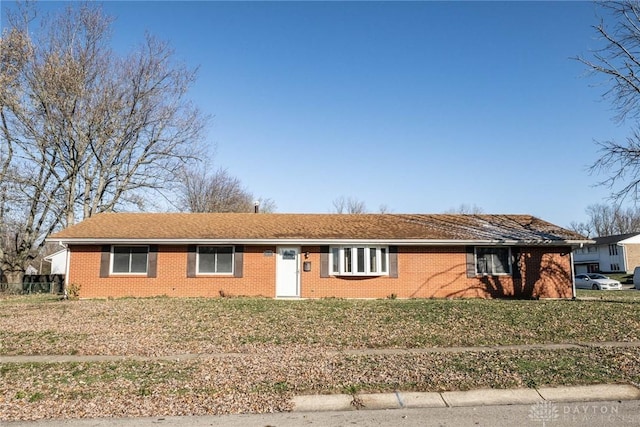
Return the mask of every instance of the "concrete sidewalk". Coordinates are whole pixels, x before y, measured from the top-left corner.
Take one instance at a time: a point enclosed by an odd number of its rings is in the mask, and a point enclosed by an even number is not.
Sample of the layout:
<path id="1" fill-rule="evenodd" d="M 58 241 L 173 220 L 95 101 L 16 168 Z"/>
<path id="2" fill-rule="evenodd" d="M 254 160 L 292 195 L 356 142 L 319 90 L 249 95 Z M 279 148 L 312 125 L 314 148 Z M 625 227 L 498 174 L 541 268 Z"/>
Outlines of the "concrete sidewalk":
<path id="1" fill-rule="evenodd" d="M 326 355 L 392 355 L 415 354 L 444 353 L 474 353 L 492 351 L 520 351 L 543 350 L 559 350 L 585 348 L 633 348 L 640 347 L 640 341 L 632 341 L 628 342 L 583 342 L 539 344 L 504 345 L 464 347 L 435 347 L 399 349 L 395 348 L 377 349 L 358 349 L 328 350 Z M 0 355 L 0 363 L 57 363 L 80 362 L 104 362 L 130 360 L 135 361 L 169 361 L 235 358 L 250 356 L 252 353 L 186 353 L 156 356 L 122 355 Z"/>

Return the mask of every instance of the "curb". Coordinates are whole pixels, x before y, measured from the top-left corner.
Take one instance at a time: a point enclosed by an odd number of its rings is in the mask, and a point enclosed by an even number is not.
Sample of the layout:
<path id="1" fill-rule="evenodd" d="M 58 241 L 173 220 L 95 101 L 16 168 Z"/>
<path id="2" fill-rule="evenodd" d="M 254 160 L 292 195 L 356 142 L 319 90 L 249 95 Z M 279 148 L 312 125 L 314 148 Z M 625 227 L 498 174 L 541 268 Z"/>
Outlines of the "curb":
<path id="1" fill-rule="evenodd" d="M 629 384 L 596 385 L 561 387 L 546 387 L 523 389 L 483 389 L 464 391 L 432 392 L 404 392 L 369 394 L 300 395 L 293 398 L 293 412 L 340 411 L 364 409 L 437 408 L 475 406 L 534 404 L 546 401 L 563 402 L 630 400 L 640 400 L 640 388 Z"/>
<path id="2" fill-rule="evenodd" d="M 478 406 L 520 404 L 532 404 L 541 402 L 544 400 L 535 388 L 527 389 L 512 389 L 508 390 L 490 389 L 486 389 L 463 391 L 454 391 L 441 393 L 448 407 Z"/>
<path id="3" fill-rule="evenodd" d="M 640 389 L 633 385 L 628 384 L 608 385 L 603 384 L 601 385 L 578 386 L 558 388 L 547 387 L 539 388 L 538 391 L 544 400 L 548 401 L 565 402 L 594 401 L 603 400 L 640 400 Z"/>

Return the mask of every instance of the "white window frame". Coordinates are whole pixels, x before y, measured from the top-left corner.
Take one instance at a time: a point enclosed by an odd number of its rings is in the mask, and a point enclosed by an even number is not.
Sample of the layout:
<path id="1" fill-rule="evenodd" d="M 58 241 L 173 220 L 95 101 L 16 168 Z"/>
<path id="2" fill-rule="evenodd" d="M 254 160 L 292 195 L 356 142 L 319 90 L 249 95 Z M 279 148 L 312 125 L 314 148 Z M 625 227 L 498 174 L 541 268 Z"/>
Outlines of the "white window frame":
<path id="1" fill-rule="evenodd" d="M 388 246 L 366 245 L 341 245 L 339 246 L 331 246 L 329 252 L 329 267 L 331 275 L 342 276 L 389 276 L 389 251 Z M 359 257 L 359 250 L 363 249 L 364 259 L 364 271 L 358 271 Z M 351 254 L 351 266 L 345 264 L 345 254 L 348 250 Z M 375 269 L 371 265 L 371 250 L 375 250 Z M 336 266 L 335 259 L 336 255 L 338 256 L 337 271 L 335 267 Z"/>
<path id="2" fill-rule="evenodd" d="M 508 276 L 512 275 L 512 255 L 510 247 L 500 246 L 478 246 L 474 248 L 474 266 L 476 271 L 476 275 L 489 276 Z M 495 273 L 492 265 L 490 271 L 486 273 L 478 271 L 478 249 L 486 249 L 503 250 L 507 250 L 507 259 L 506 272 L 502 273 Z"/>
<path id="3" fill-rule="evenodd" d="M 210 276 L 214 275 L 219 276 L 231 276 L 234 274 L 235 266 L 235 246 L 231 245 L 199 245 L 196 249 L 196 276 Z M 200 272 L 200 249 L 201 247 L 211 248 L 209 247 L 222 248 L 231 248 L 231 272 Z M 217 264 L 216 269 L 217 271 Z"/>
<path id="4" fill-rule="evenodd" d="M 149 255 L 150 247 L 147 245 L 112 245 L 110 253 L 110 275 L 133 275 L 144 276 L 148 275 L 149 267 Z M 134 248 L 132 247 L 141 248 L 146 248 L 146 267 L 144 272 L 131 272 L 131 253 L 129 253 L 129 272 L 115 272 L 114 269 L 115 248 Z"/>

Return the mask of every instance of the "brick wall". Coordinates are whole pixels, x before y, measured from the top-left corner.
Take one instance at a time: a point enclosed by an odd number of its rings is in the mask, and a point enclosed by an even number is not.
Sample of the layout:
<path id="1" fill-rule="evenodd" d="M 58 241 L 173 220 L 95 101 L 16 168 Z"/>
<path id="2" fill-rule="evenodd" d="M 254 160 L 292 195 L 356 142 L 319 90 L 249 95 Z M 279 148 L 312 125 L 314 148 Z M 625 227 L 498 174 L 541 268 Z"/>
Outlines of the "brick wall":
<path id="1" fill-rule="evenodd" d="M 351 277 L 339 277 L 319 278 L 319 247 L 303 247 L 302 251 L 310 251 L 309 259 L 312 263 L 312 272 L 301 272 L 301 296 L 305 298 L 332 297 L 355 298 L 384 298 L 394 295 L 399 298 L 500 297 L 537 298 L 570 298 L 572 294 L 572 281 L 569 248 L 549 248 L 533 247 L 521 248 L 520 279 L 514 279 L 510 276 L 467 277 L 466 266 L 466 253 L 464 247 L 398 247 L 398 278 L 391 278 L 387 276 L 369 278 Z"/>
<path id="2" fill-rule="evenodd" d="M 221 294 L 237 296 L 245 295 L 275 297 L 275 255 L 268 257 L 263 255 L 265 250 L 275 251 L 275 247 L 245 247 L 242 279 L 224 275 L 215 275 L 187 278 L 187 246 L 159 246 L 157 258 L 157 278 L 135 275 L 120 275 L 103 278 L 100 277 L 101 246 L 70 246 L 70 265 L 68 283 L 80 285 L 80 298 L 124 297 L 128 296 L 143 297 L 155 296 L 208 297 L 215 297 Z"/>
<path id="3" fill-rule="evenodd" d="M 640 244 L 628 244 L 624 246 L 626 253 L 626 273 L 633 273 L 636 266 L 640 266 Z"/>
<path id="4" fill-rule="evenodd" d="M 398 277 L 320 277 L 320 246 L 302 246 L 301 261 L 311 261 L 311 271 L 305 272 L 300 265 L 300 289 L 302 298 L 340 297 L 345 298 L 385 298 L 394 295 L 399 298 L 494 297 L 513 296 L 523 298 L 540 297 L 544 298 L 571 297 L 571 274 L 569 248 L 524 247 L 520 249 L 520 279 L 507 276 L 467 277 L 465 247 L 398 247 Z M 217 297 L 221 294 L 237 296 L 245 295 L 275 297 L 276 248 L 272 246 L 245 246 L 243 269 L 243 277 L 219 276 L 201 276 L 187 279 L 187 261 L 186 246 L 159 246 L 157 261 L 157 278 L 151 278 L 132 275 L 100 278 L 101 246 L 71 246 L 69 279 L 67 283 L 80 285 L 80 298 L 171 296 L 192 297 L 196 296 Z"/>

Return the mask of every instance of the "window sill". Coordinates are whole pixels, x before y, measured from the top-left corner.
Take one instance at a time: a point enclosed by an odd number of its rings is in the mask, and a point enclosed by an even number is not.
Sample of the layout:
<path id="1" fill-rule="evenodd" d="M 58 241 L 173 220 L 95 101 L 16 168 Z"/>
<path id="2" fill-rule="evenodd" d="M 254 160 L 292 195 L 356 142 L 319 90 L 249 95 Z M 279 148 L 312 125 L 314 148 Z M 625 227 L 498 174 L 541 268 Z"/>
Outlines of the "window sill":
<path id="1" fill-rule="evenodd" d="M 479 278 L 486 277 L 512 277 L 512 274 L 510 273 L 502 273 L 490 274 L 486 273 L 488 274 L 476 274 L 475 278 L 476 277 L 481 277 Z"/>
<path id="2" fill-rule="evenodd" d="M 234 277 L 234 273 L 198 273 L 194 276 L 197 277 L 205 277 L 209 278 L 216 277 Z"/>
<path id="3" fill-rule="evenodd" d="M 109 273 L 109 277 L 128 277 L 133 278 L 148 277 L 148 273 L 144 272 L 146 273 Z"/>
<path id="4" fill-rule="evenodd" d="M 388 273 L 378 274 L 364 274 L 342 273 L 330 273 L 331 276 L 345 278 L 353 277 L 364 278 L 386 277 L 390 276 L 389 275 Z"/>

